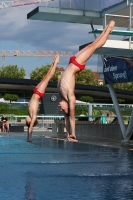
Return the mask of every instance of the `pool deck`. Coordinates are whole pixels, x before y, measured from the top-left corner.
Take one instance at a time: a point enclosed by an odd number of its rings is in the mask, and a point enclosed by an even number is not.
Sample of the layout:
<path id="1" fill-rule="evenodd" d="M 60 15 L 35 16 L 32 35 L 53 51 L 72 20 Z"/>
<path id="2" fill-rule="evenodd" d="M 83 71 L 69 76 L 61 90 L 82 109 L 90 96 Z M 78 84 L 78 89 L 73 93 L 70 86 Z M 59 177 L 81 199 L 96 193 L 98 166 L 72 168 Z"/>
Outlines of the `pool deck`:
<path id="1" fill-rule="evenodd" d="M 101 146 L 108 147 L 121 148 L 125 148 L 131 150 L 133 150 L 133 144 L 132 142 L 124 144 L 125 145 L 121 145 L 121 141 L 113 141 L 105 139 L 99 139 L 93 138 L 95 139 L 83 140 L 79 140 L 80 143 L 85 143 Z M 37 135 L 41 137 L 47 137 L 45 138 L 51 137 L 51 139 L 53 135 L 51 130 L 47 131 L 45 130 L 44 132 L 43 130 L 41 131 L 39 130 L 38 132 L 37 130 L 33 132 L 33 136 Z"/>
<path id="2" fill-rule="evenodd" d="M 121 141 L 113 141 L 105 139 L 99 139 L 93 138 L 95 139 L 83 140 L 79 140 L 80 143 L 86 143 L 94 145 L 102 146 L 106 147 L 121 148 L 125 148 L 129 150 L 133 150 L 133 142 L 127 143 L 123 145 L 121 145 Z M 52 138 L 53 136 L 53 134 L 51 130 L 41 129 L 37 129 L 33 131 L 33 137 L 40 136 L 38 137 Z M 4 135 L 3 134 L 5 135 L 6 134 L 26 134 L 26 131 L 22 133 L 12 133 L 14 132 L 8 133 L 0 133 L 0 134 Z M 64 140 L 68 141 L 65 139 L 64 139 Z"/>
<path id="3" fill-rule="evenodd" d="M 106 139 L 101 139 L 93 138 L 95 139 L 83 140 L 79 140 L 80 143 L 86 143 L 95 145 L 108 147 L 121 148 L 125 148 L 131 150 L 133 150 L 133 142 L 130 141 L 130 143 L 126 143 L 122 145 L 121 144 L 122 141 L 114 141 Z M 34 130 L 33 135 L 33 136 L 37 135 L 43 137 L 51 137 L 52 139 L 53 135 L 53 134 L 51 130 L 47 131 L 46 129 L 44 130 L 45 129 L 40 130 L 41 129 L 37 130 Z M 65 139 L 64 139 L 64 140 L 68 141 Z"/>

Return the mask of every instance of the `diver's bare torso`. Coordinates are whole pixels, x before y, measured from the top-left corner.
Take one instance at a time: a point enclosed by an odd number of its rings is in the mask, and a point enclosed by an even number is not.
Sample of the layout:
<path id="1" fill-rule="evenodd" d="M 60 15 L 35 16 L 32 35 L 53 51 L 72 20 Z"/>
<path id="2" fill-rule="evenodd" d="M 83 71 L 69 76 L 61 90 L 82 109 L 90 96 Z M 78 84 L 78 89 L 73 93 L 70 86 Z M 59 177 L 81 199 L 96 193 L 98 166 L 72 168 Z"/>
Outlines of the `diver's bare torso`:
<path id="1" fill-rule="evenodd" d="M 28 104 L 28 111 L 31 118 L 34 116 L 32 115 L 37 115 L 38 108 L 39 104 L 39 100 L 40 98 L 37 94 L 33 94 L 31 99 L 29 103 Z"/>
<path id="2" fill-rule="evenodd" d="M 61 77 L 58 82 L 58 90 L 60 95 L 62 99 L 68 102 L 68 97 L 72 96 L 74 95 L 75 81 L 75 66 L 73 64 L 69 64 L 69 66 L 67 68 L 63 73 Z M 77 70 L 78 72 L 78 69 Z"/>

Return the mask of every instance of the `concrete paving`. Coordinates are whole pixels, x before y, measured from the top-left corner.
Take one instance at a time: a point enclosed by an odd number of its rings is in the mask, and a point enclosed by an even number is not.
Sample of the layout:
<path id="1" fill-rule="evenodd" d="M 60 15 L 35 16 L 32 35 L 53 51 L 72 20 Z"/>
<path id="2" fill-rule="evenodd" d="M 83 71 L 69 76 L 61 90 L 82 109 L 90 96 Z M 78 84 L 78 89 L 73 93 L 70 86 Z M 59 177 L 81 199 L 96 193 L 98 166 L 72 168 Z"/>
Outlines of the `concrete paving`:
<path id="1" fill-rule="evenodd" d="M 122 141 L 113 141 L 105 139 L 99 139 L 93 138 L 95 139 L 83 140 L 79 140 L 80 143 L 85 143 L 101 146 L 108 147 L 121 148 L 125 148 L 131 150 L 133 150 L 133 142 L 131 142 L 131 141 L 127 143 L 122 145 L 121 142 Z M 55 136 L 52 132 L 52 130 L 48 130 L 41 128 L 43 129 L 37 129 L 35 130 L 34 128 L 33 135 L 33 136 L 38 135 L 38 136 L 42 136 L 48 138 L 46 137 L 51 137 L 51 139 L 54 135 Z"/>
<path id="2" fill-rule="evenodd" d="M 107 147 L 120 148 L 124 148 L 130 150 L 132 150 L 133 152 L 133 142 L 131 141 L 123 145 L 121 145 L 121 141 L 113 141 L 105 139 L 99 139 L 93 138 L 95 139 L 83 140 L 79 140 L 80 143 L 85 143 L 95 145 Z M 51 138 L 54 136 L 55 136 L 52 132 L 52 130 L 49 130 L 45 128 L 34 128 L 33 135 L 34 136 L 38 136 L 42 137 Z M 22 134 L 21 132 L 17 133 L 16 132 L 12 132 L 10 133 L 0 133 L 1 134 Z M 27 129 L 25 127 L 25 131 L 24 130 L 23 134 L 26 133 L 25 134 L 27 133 Z M 68 141 L 65 139 L 64 139 L 64 140 Z"/>

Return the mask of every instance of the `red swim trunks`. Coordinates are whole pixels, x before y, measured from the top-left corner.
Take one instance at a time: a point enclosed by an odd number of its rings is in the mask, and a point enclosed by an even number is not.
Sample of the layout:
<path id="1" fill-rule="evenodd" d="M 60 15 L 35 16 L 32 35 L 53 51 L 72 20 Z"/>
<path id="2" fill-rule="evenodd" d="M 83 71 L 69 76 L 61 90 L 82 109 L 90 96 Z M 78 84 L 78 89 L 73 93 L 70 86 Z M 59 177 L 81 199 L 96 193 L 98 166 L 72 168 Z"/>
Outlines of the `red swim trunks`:
<path id="1" fill-rule="evenodd" d="M 44 93 L 40 93 L 37 88 L 34 88 L 33 93 L 39 95 L 39 96 L 41 99 L 44 95 Z"/>
<path id="2" fill-rule="evenodd" d="M 69 64 L 70 63 L 71 63 L 77 66 L 80 70 L 81 72 L 85 67 L 85 65 L 81 64 L 80 64 L 75 60 L 76 58 L 77 57 L 73 56 L 71 57 L 70 58 Z"/>

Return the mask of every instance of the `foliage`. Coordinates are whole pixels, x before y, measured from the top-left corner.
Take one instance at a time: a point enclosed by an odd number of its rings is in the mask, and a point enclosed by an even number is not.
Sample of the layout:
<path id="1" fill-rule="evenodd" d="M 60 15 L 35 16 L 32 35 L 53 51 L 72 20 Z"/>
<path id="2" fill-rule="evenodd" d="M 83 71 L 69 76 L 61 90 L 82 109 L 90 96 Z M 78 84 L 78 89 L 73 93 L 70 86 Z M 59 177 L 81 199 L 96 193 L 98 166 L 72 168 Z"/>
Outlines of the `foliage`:
<path id="1" fill-rule="evenodd" d="M 10 114 L 19 115 L 28 115 L 28 113 L 27 109 L 22 109 L 10 108 L 6 113 Z"/>
<path id="2" fill-rule="evenodd" d="M 7 113 L 7 112 L 9 109 L 9 105 L 7 104 L 3 104 L 1 105 L 0 106 L 0 114 L 2 114 Z"/>
<path id="3" fill-rule="evenodd" d="M 93 109 L 92 114 L 94 116 L 101 116 L 102 114 L 103 113 L 99 110 L 97 110 Z"/>
<path id="4" fill-rule="evenodd" d="M 41 68 L 39 68 L 37 67 L 36 69 L 31 72 L 30 77 L 31 79 L 36 80 L 42 80 L 44 76 L 46 76 L 47 73 L 51 66 L 52 65 L 49 65 L 43 66 L 43 64 Z M 52 77 L 50 81 L 58 81 L 58 78 L 60 75 L 61 74 L 58 67 L 57 67 L 53 77 Z"/>
<path id="5" fill-rule="evenodd" d="M 133 83 L 132 82 L 128 82 L 126 83 L 117 83 L 113 84 L 113 87 L 116 89 L 124 90 L 133 91 Z M 107 87 L 107 83 L 106 85 L 104 80 L 103 82 L 103 85 L 100 86 L 105 87 Z"/>
<path id="6" fill-rule="evenodd" d="M 93 98 L 90 96 L 83 96 L 79 99 L 82 101 L 87 102 L 93 102 Z"/>
<path id="7" fill-rule="evenodd" d="M 123 99 L 116 99 L 118 100 L 118 104 L 119 102 L 120 104 L 125 102 L 125 100 Z"/>
<path id="8" fill-rule="evenodd" d="M 92 72 L 92 71 L 88 69 L 84 69 L 84 70 L 79 72 L 79 73 L 76 74 L 75 80 L 76 84 L 79 84 L 92 85 L 98 86 L 98 84 L 99 86 L 98 81 L 96 77 Z"/>
<path id="9" fill-rule="evenodd" d="M 122 109 L 121 112 L 122 116 L 131 116 L 132 110 L 128 109 L 130 110 L 126 110 Z M 116 111 L 114 109 L 113 111 L 116 116 Z"/>
<path id="10" fill-rule="evenodd" d="M 88 106 L 83 107 L 81 106 L 76 106 L 75 113 L 75 115 L 79 116 L 77 115 L 83 115 L 88 116 Z M 98 116 L 102 115 L 102 112 L 99 110 L 97 110 L 93 109 L 92 112 L 93 117 L 94 116 Z"/>
<path id="11" fill-rule="evenodd" d="M 133 83 L 132 82 L 129 82 L 125 83 L 117 83 L 113 84 L 113 87 L 117 89 L 124 90 L 126 90 L 133 91 Z M 104 80 L 103 83 L 104 84 L 100 86 L 107 87 L 107 83 L 106 85 Z"/>
<path id="12" fill-rule="evenodd" d="M 118 89 L 125 90 L 133 90 L 133 83 L 117 83 L 113 85 L 113 87 Z"/>
<path id="13" fill-rule="evenodd" d="M 132 110 L 121 110 L 121 113 L 123 117 L 123 120 L 128 121 L 130 120 L 130 115 L 131 117 Z M 125 117 L 124 118 L 124 116 L 125 116 Z M 127 116 L 128 116 L 128 117 L 127 118 Z"/>
<path id="14" fill-rule="evenodd" d="M 77 115 L 77 116 L 82 114 L 83 115 L 88 115 L 88 107 L 85 107 L 77 106 L 75 110 L 75 115 Z"/>
<path id="15" fill-rule="evenodd" d="M 17 101 L 19 97 L 18 95 L 14 94 L 10 94 L 6 93 L 4 96 L 4 100 L 6 101 L 10 101 L 10 103 L 13 101 Z"/>
<path id="16" fill-rule="evenodd" d="M 3 113 L 7 114 L 22 115 L 28 115 L 28 113 L 27 108 L 18 108 L 12 107 L 8 104 L 0 104 L 0 114 L 4 114 Z"/>
<path id="17" fill-rule="evenodd" d="M 7 65 L 9 66 L 4 66 L 0 67 L 0 77 L 15 78 L 24 78 L 24 77 L 26 74 L 24 68 L 21 67 L 20 69 L 17 65 Z"/>

